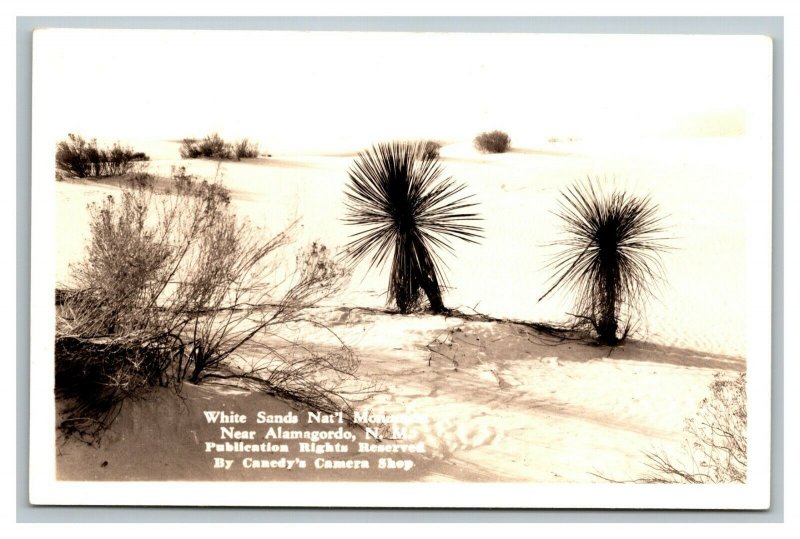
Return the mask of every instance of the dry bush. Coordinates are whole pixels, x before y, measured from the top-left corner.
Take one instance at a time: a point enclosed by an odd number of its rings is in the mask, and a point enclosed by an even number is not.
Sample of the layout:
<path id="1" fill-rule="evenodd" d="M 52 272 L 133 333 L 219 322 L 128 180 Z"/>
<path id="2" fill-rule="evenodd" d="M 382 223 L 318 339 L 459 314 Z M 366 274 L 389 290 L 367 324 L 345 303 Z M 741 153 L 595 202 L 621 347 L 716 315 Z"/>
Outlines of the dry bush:
<path id="1" fill-rule="evenodd" d="M 185 159 L 196 158 L 233 159 L 235 155 L 232 146 L 224 141 L 218 133 L 213 133 L 200 140 L 188 138 L 183 140 L 180 150 L 181 157 Z"/>
<path id="2" fill-rule="evenodd" d="M 180 197 L 187 197 L 204 200 L 211 204 L 211 209 L 215 209 L 221 204 L 227 205 L 230 201 L 230 192 L 222 183 L 220 179 L 221 175 L 219 167 L 214 181 L 210 181 L 198 178 L 194 175 L 188 173 L 185 167 L 177 167 L 173 166 L 171 170 L 172 185 L 168 192 L 173 192 Z"/>
<path id="3" fill-rule="evenodd" d="M 67 139 L 57 144 L 55 157 L 57 174 L 82 178 L 90 177 L 120 176 L 130 172 L 136 164 L 149 160 L 148 156 L 141 152 L 134 152 L 132 148 L 115 143 L 109 148 L 99 148 L 95 139 L 88 142 L 78 135 L 69 134 Z"/>
<path id="4" fill-rule="evenodd" d="M 645 453 L 651 473 L 636 482 L 655 483 L 745 483 L 747 476 L 747 407 L 746 374 L 742 373 L 732 379 L 717 372 L 710 387 L 711 395 L 701 401 L 697 417 L 686 421 L 685 431 L 688 437 L 686 443 L 687 463 L 678 463 L 663 453 L 655 452 Z"/>
<path id="5" fill-rule="evenodd" d="M 484 153 L 506 153 L 510 148 L 511 144 L 511 140 L 508 134 L 502 131 L 496 130 L 488 132 L 484 132 L 475 137 L 474 142 L 475 148 Z"/>
<path id="6" fill-rule="evenodd" d="M 57 170 L 63 174 L 76 176 L 82 178 L 87 176 L 90 171 L 90 165 L 87 153 L 87 142 L 81 137 L 70 133 L 67 140 L 61 141 L 57 144 L 55 157 Z"/>
<path id="7" fill-rule="evenodd" d="M 61 414 L 60 430 L 68 435 L 77 435 L 90 443 L 114 420 L 124 400 L 140 398 L 155 386 L 166 386 L 170 383 L 168 372 L 174 353 L 167 336 L 161 339 L 155 337 L 101 338 L 92 339 L 78 336 L 64 335 L 57 337 L 55 349 L 56 359 L 55 390 Z M 72 312 L 63 316 L 75 316 L 74 302 L 65 307 Z"/>
<path id="8" fill-rule="evenodd" d="M 257 158 L 259 155 L 259 151 L 258 144 L 246 138 L 244 138 L 237 141 L 233 144 L 234 150 L 234 154 L 237 160 L 248 158 Z"/>
<path id="9" fill-rule="evenodd" d="M 442 147 L 442 144 L 436 141 L 430 140 L 425 140 L 421 142 L 421 153 L 420 158 L 424 160 L 428 160 L 437 159 L 440 157 L 440 151 Z"/>
<path id="10" fill-rule="evenodd" d="M 186 159 L 198 158 L 202 157 L 202 151 L 200 147 L 200 142 L 198 139 L 190 138 L 184 138 L 181 142 L 180 150 L 179 150 L 181 158 Z"/>
<path id="11" fill-rule="evenodd" d="M 64 430 L 95 436 L 107 426 L 124 399 L 138 396 L 154 385 L 179 386 L 185 379 L 197 384 L 209 376 L 253 376 L 257 373 L 232 370 L 230 366 L 245 361 L 254 351 L 262 357 L 281 356 L 281 351 L 258 343 L 258 337 L 302 317 L 304 311 L 338 291 L 349 274 L 322 245 L 314 244 L 299 255 L 295 265 L 285 262 L 292 228 L 270 237 L 235 216 L 229 208 L 229 195 L 222 185 L 197 180 L 180 168 L 173 175 L 173 190 L 164 196 L 147 189 L 124 189 L 118 201 L 109 195 L 102 203 L 91 205 L 91 240 L 84 261 L 72 269 L 79 287 L 57 294 L 58 310 L 56 344 L 57 393 L 67 405 L 64 411 Z M 305 395 L 314 406 L 317 396 L 328 394 L 336 388 L 306 377 L 310 364 L 324 378 L 326 369 L 336 374 L 355 371 L 356 362 L 337 362 L 314 353 L 298 365 L 291 362 L 281 371 L 293 381 L 283 389 L 290 395 Z M 270 370 L 263 382 L 274 389 L 283 380 Z"/>
<path id="12" fill-rule="evenodd" d="M 151 173 L 143 166 L 135 166 L 131 171 L 125 174 L 120 177 L 120 185 L 123 185 L 137 189 L 148 189 L 152 190 L 155 186 L 157 181 L 157 177 Z"/>
<path id="13" fill-rule="evenodd" d="M 219 379 L 234 380 L 254 389 L 283 398 L 311 405 L 315 410 L 331 413 L 342 411 L 346 418 L 353 419 L 354 404 L 364 400 L 381 390 L 377 384 L 360 380 L 356 375 L 359 365 L 359 358 L 344 344 L 326 349 L 318 347 L 312 348 L 290 340 L 277 339 L 279 343 L 273 342 L 266 344 L 262 342 L 248 343 L 248 356 L 227 364 L 225 368 L 208 374 L 208 379 Z M 300 324 L 291 324 L 294 330 L 306 329 L 317 324 L 307 321 L 294 320 Z"/>
<path id="14" fill-rule="evenodd" d="M 239 160 L 245 158 L 255 158 L 259 156 L 259 151 L 258 144 L 246 138 L 241 139 L 232 143 L 227 142 L 217 133 L 213 133 L 200 140 L 190 138 L 184 139 L 181 145 L 180 154 L 183 159 L 206 158 L 222 160 Z"/>

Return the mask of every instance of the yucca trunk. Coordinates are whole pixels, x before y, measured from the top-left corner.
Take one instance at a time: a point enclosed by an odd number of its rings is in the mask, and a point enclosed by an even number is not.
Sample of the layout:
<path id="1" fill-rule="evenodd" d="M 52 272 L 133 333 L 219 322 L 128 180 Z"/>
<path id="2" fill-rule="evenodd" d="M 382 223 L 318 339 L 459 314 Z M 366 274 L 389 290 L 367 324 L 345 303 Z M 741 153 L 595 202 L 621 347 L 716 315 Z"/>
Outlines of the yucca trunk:
<path id="1" fill-rule="evenodd" d="M 447 311 L 442 298 L 441 289 L 430 254 L 427 249 L 415 235 L 409 234 L 400 237 L 395 248 L 390 285 L 390 295 L 394 300 L 400 312 L 405 314 L 417 308 L 420 298 L 419 293 L 420 289 L 426 294 L 432 312 L 439 314 Z"/>
<path id="2" fill-rule="evenodd" d="M 425 293 L 429 302 L 431 311 L 437 314 L 441 314 L 447 311 L 443 303 L 441 289 L 432 260 L 427 248 L 418 240 L 415 251 L 419 257 L 418 273 L 419 285 Z"/>
<path id="3" fill-rule="evenodd" d="M 604 344 L 614 345 L 619 342 L 617 337 L 618 325 L 618 311 L 616 287 L 615 284 L 616 280 L 614 275 L 613 268 L 608 268 L 604 273 L 605 289 L 602 295 L 602 300 L 597 325 L 597 331 L 600 342 Z"/>
<path id="4" fill-rule="evenodd" d="M 618 325 L 618 306 L 619 270 L 620 266 L 618 241 L 614 230 L 601 230 L 597 238 L 599 263 L 600 289 L 598 296 L 601 300 L 598 306 L 597 327 L 598 339 L 602 344 L 614 345 L 619 342 L 617 337 Z"/>

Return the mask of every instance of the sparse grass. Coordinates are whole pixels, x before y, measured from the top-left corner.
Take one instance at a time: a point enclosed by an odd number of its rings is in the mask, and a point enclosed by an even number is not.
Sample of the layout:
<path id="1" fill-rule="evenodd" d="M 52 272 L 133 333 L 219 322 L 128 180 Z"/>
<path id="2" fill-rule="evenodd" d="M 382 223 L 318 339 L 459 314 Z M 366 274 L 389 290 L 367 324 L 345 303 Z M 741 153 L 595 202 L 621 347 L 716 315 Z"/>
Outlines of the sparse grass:
<path id="1" fill-rule="evenodd" d="M 663 229 L 657 206 L 647 197 L 637 197 L 622 191 L 603 192 L 589 180 L 586 184 L 575 184 L 562 193 L 558 215 L 564 225 L 566 237 L 553 244 L 563 249 L 554 256 L 549 266 L 554 272 L 550 289 L 538 299 L 542 299 L 561 287 L 575 294 L 575 316 L 579 324 L 590 326 L 596 333 L 599 343 L 614 345 L 626 338 L 633 326 L 646 297 L 651 294 L 654 283 L 664 275 L 659 253 L 665 249 L 662 241 Z"/>
<path id="2" fill-rule="evenodd" d="M 484 153 L 505 153 L 511 148 L 511 140 L 508 134 L 499 130 L 495 130 L 488 132 L 484 132 L 475 137 L 474 142 L 475 148 Z"/>
<path id="3" fill-rule="evenodd" d="M 150 160 L 148 156 L 141 152 L 135 152 L 132 148 L 115 143 L 109 148 L 99 148 L 95 139 L 87 141 L 78 135 L 70 134 L 66 140 L 61 141 L 57 144 L 55 157 L 57 172 L 57 177 L 69 176 L 81 178 L 92 177 L 120 176 L 129 173 L 137 163 Z"/>
<path id="4" fill-rule="evenodd" d="M 401 313 L 408 313 L 421 307 L 422 290 L 427 297 L 432 311 L 438 313 L 446 312 L 442 297 L 443 276 L 438 250 L 454 251 L 450 240 L 458 239 L 474 243 L 480 238 L 481 228 L 473 223 L 481 218 L 470 210 L 477 204 L 470 201 L 471 196 L 462 194 L 466 186 L 443 176 L 443 170 L 437 158 L 427 155 L 423 144 L 406 142 L 394 142 L 378 145 L 359 154 L 349 172 L 350 181 L 346 191 L 347 223 L 361 228 L 346 247 L 347 256 L 355 264 L 370 255 L 370 267 L 383 265 L 388 258 L 393 259 L 388 294 L 389 303 L 394 302 Z"/>

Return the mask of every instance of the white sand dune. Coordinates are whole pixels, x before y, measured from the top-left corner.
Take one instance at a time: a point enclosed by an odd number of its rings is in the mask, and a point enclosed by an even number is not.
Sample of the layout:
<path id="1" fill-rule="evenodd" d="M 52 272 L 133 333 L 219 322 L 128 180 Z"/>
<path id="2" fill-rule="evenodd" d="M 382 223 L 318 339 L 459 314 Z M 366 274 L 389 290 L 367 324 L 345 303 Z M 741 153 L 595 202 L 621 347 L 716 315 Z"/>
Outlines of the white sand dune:
<path id="1" fill-rule="evenodd" d="M 745 371 L 745 313 L 741 296 L 745 279 L 744 202 L 749 172 L 738 160 L 743 139 L 699 139 L 691 145 L 676 141 L 616 150 L 580 142 L 532 147 L 501 155 L 481 155 L 466 143 L 441 149 L 446 172 L 467 184 L 479 203 L 486 235 L 480 245 L 458 246 L 458 258 L 448 258 L 446 305 L 469 313 L 471 308 L 494 317 L 543 322 L 564 322 L 572 300 L 564 295 L 537 302 L 547 288 L 549 244 L 560 233 L 555 211 L 559 190 L 587 174 L 653 197 L 666 215 L 672 249 L 663 255 L 666 279 L 645 312 L 637 334 L 622 347 L 605 348 L 543 334 L 525 325 L 423 315 L 397 316 L 374 310 L 385 305 L 386 272 L 358 270 L 343 293 L 315 312 L 361 359 L 360 377 L 384 388 L 360 405 L 382 413 L 418 413 L 429 420 L 409 426 L 408 441 L 425 443 L 426 452 L 412 473 L 404 475 L 342 473 L 330 479 L 585 482 L 641 477 L 646 471 L 643 451 L 660 450 L 679 460 L 683 454 L 684 420 L 694 415 L 715 373 Z M 157 391 L 150 400 L 128 403 L 99 449 L 71 442 L 60 447 L 59 472 L 62 478 L 123 479 L 316 479 L 316 475 L 246 473 L 222 474 L 211 468 L 201 443 L 214 432 L 201 419 L 208 406 L 283 410 L 288 404 L 254 393 L 220 394 L 221 389 L 188 387 L 183 402 Z M 351 156 L 286 156 L 222 165 L 223 181 L 232 191 L 235 212 L 272 234 L 299 217 L 296 247 L 316 239 L 334 248 L 345 244 L 351 231 L 343 223 L 343 191 Z M 87 203 L 118 192 L 115 186 L 89 182 L 57 182 L 57 281 L 70 284 L 70 265 L 81 260 L 88 235 Z M 172 166 L 186 166 L 191 173 L 213 177 L 219 166 L 212 161 L 182 161 L 163 151 L 150 167 L 166 175 Z M 311 347 L 336 345 L 328 331 L 313 327 L 294 327 L 283 330 Z"/>
<path id="2" fill-rule="evenodd" d="M 416 456 L 413 473 L 395 474 L 377 470 L 321 474 L 312 470 L 297 474 L 246 470 L 240 467 L 224 474 L 213 468 L 203 442 L 218 438 L 216 427 L 203 421 L 202 410 L 223 409 L 254 416 L 259 409 L 283 414 L 291 406 L 268 396 L 213 386 L 186 386 L 182 401 L 163 390 L 141 401 L 128 403 L 97 449 L 72 441 L 60 447 L 59 470 L 62 478 L 118 479 L 335 480 L 381 480 L 583 482 L 636 479 L 647 473 L 644 451 L 660 450 L 679 463 L 684 456 L 684 418 L 693 417 L 716 371 L 738 372 L 746 368 L 743 360 L 632 341 L 614 349 L 553 337 L 522 325 L 496 322 L 478 322 L 424 315 L 400 316 L 354 310 L 344 319 L 338 309 L 317 314 L 346 342 L 352 345 L 360 360 L 359 378 L 379 383 L 381 391 L 358 403 L 356 408 L 378 414 L 414 414 L 426 419 L 408 424 L 404 443 L 424 442 L 426 453 Z M 329 331 L 313 326 L 299 328 L 307 345 L 324 347 L 335 344 Z M 362 429 L 350 429 L 360 441 L 366 439 Z M 357 450 L 347 458 L 358 458 Z"/>
<path id="3" fill-rule="evenodd" d="M 559 190 L 588 175 L 652 198 L 664 213 L 670 250 L 662 255 L 666 275 L 639 323 L 639 337 L 656 343 L 742 356 L 745 352 L 745 313 L 741 303 L 745 286 L 745 200 L 750 174 L 744 138 L 701 138 L 690 141 L 666 139 L 619 147 L 601 141 L 547 144 L 498 155 L 481 154 L 467 142 L 444 146 L 442 153 L 446 173 L 467 184 L 484 219 L 484 238 L 480 245 L 459 245 L 456 257 L 447 256 L 448 306 L 476 310 L 493 316 L 536 321 L 565 322 L 572 300 L 563 294 L 536 301 L 548 288 L 549 272 L 546 265 L 554 250 L 547 245 L 560 235 L 559 220 L 551 213 L 557 209 Z M 186 166 L 190 173 L 210 178 L 219 177 L 232 190 L 235 212 L 273 234 L 299 219 L 295 235 L 297 249 L 316 239 L 333 248 L 344 246 L 353 231 L 343 224 L 344 187 L 351 156 L 276 155 L 272 158 L 219 164 L 209 160 L 179 160 L 177 143 L 160 143 L 150 168 L 167 176 L 172 166 Z M 57 280 L 69 283 L 69 264 L 81 260 L 88 231 L 87 203 L 113 193 L 110 187 L 88 182 L 82 186 L 58 182 Z M 340 299 L 339 304 L 378 307 L 385 304 L 386 273 L 361 267 Z"/>

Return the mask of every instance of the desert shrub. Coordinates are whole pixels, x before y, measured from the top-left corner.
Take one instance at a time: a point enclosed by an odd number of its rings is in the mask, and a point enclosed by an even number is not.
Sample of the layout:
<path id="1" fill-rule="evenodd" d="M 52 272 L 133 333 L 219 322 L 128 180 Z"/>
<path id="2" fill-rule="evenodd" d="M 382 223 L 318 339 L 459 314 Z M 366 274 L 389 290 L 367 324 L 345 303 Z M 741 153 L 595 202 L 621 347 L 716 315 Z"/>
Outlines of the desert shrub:
<path id="1" fill-rule="evenodd" d="M 300 354 L 286 354 L 253 338 L 298 319 L 305 310 L 338 291 L 348 272 L 335 258 L 319 243 L 302 252 L 294 268 L 286 269 L 285 254 L 291 238 L 291 228 L 269 238 L 231 212 L 227 192 L 222 186 L 198 180 L 179 168 L 173 175 L 174 189 L 168 194 L 155 194 L 152 190 L 125 188 L 118 200 L 111 196 L 90 207 L 91 236 L 85 259 L 72 268 L 77 287 L 57 294 L 56 371 L 56 393 L 67 404 L 63 412 L 62 430 L 95 436 L 107 426 L 124 399 L 140 396 L 155 385 L 178 387 L 186 380 L 198 384 L 210 376 L 246 379 L 276 393 L 283 390 L 272 386 L 284 379 L 270 380 L 271 370 L 233 368 L 252 354 L 260 355 L 274 371 L 280 357 L 282 372 L 302 376 L 315 364 L 320 377 L 333 365 L 342 372 L 351 372 L 357 362 L 328 360 L 331 353 L 302 355 L 305 367 L 299 370 L 293 359 Z M 313 407 L 315 397 L 329 403 L 331 387 L 323 390 L 320 380 L 293 378 L 288 394 L 307 397 Z"/>
<path id="2" fill-rule="evenodd" d="M 115 143 L 110 148 L 102 149 L 98 147 L 96 140 L 86 141 L 78 135 L 70 134 L 66 140 L 61 141 L 57 144 L 55 157 L 57 170 L 64 174 L 82 178 L 89 177 L 118 176 L 123 175 L 131 171 L 135 164 L 149 160 L 148 156 L 142 152 L 134 152 L 132 148 Z"/>
<path id="3" fill-rule="evenodd" d="M 56 361 L 55 385 L 57 398 L 65 404 L 60 428 L 68 435 L 78 435 L 90 442 L 112 422 L 125 399 L 141 397 L 154 386 L 165 386 L 170 382 L 167 373 L 173 354 L 170 344 L 166 339 L 141 340 L 87 339 L 76 336 L 63 335 L 57 338 L 55 347 Z"/>
<path id="4" fill-rule="evenodd" d="M 484 132 L 475 137 L 474 142 L 475 148 L 484 153 L 505 153 L 510 149 L 511 141 L 509 135 L 502 131 L 495 130 L 490 132 Z"/>
<path id="5" fill-rule="evenodd" d="M 108 175 L 114 176 L 123 174 L 128 172 L 133 162 L 137 160 L 141 160 L 144 155 L 142 152 L 134 152 L 129 148 L 122 147 L 119 143 L 115 143 L 113 146 L 105 151 L 104 160 L 106 164 Z"/>
<path id="6" fill-rule="evenodd" d="M 200 140 L 194 139 L 183 139 L 180 152 L 182 158 L 202 158 L 225 159 L 232 159 L 234 155 L 232 146 L 224 141 L 219 134 L 213 133 Z"/>
<path id="7" fill-rule="evenodd" d="M 196 158 L 202 157 L 202 152 L 200 148 L 200 142 L 196 139 L 190 138 L 186 138 L 181 141 L 180 153 L 181 157 L 185 159 Z"/>
<path id="8" fill-rule="evenodd" d="M 438 159 L 440 156 L 440 152 L 442 144 L 438 142 L 430 140 L 426 140 L 421 143 L 421 159 Z"/>
<path id="9" fill-rule="evenodd" d="M 469 210 L 476 205 L 468 196 L 461 195 L 466 186 L 443 176 L 443 170 L 437 158 L 423 158 L 424 148 L 420 143 L 395 142 L 376 146 L 359 154 L 349 172 L 350 181 L 346 191 L 347 224 L 362 227 L 355 235 L 355 239 L 346 246 L 346 254 L 354 264 L 371 254 L 370 267 L 382 265 L 388 258 L 392 259 L 388 300 L 395 303 L 400 312 L 406 313 L 421 307 L 421 291 L 427 295 L 431 310 L 438 313 L 446 312 L 442 297 L 443 277 L 437 249 L 452 251 L 451 240 L 458 239 L 474 243 L 480 236 L 481 228 L 473 223 L 480 218 Z"/>
<path id="10" fill-rule="evenodd" d="M 237 159 L 250 158 L 257 158 L 259 154 L 258 144 L 248 140 L 247 137 L 234 142 L 234 154 Z"/>
<path id="11" fill-rule="evenodd" d="M 85 140 L 77 135 L 69 134 L 67 140 L 61 141 L 57 144 L 56 155 L 56 165 L 58 169 L 68 174 L 83 178 L 89 174 L 89 163 L 87 155 L 87 144 Z"/>
<path id="12" fill-rule="evenodd" d="M 258 144 L 246 138 L 241 139 L 232 143 L 227 143 L 218 133 L 213 133 L 200 140 L 189 138 L 183 140 L 181 144 L 180 153 L 181 157 L 185 159 L 194 158 L 207 158 L 223 160 L 227 160 L 247 158 L 256 158 L 259 154 Z"/>
<path id="13" fill-rule="evenodd" d="M 590 181 L 584 185 L 576 184 L 563 191 L 557 215 L 563 223 L 566 237 L 554 244 L 563 248 L 553 258 L 548 268 L 553 269 L 552 286 L 539 299 L 543 299 L 557 289 L 564 288 L 576 294 L 574 315 L 580 325 L 587 325 L 596 332 L 599 343 L 613 345 L 625 339 L 631 330 L 647 296 L 652 294 L 654 283 L 664 275 L 659 254 L 666 248 L 662 242 L 663 229 L 657 206 L 647 197 L 637 197 L 623 191 L 603 192 Z"/>
<path id="14" fill-rule="evenodd" d="M 206 201 L 213 209 L 222 204 L 227 205 L 230 201 L 230 190 L 225 187 L 221 182 L 210 182 L 204 179 L 199 179 L 194 175 L 188 173 L 185 167 L 172 167 L 171 173 L 173 190 L 179 196 L 197 197 Z"/>
<path id="15" fill-rule="evenodd" d="M 125 178 L 129 186 L 139 189 L 151 189 L 155 186 L 156 177 L 151 173 L 144 171 L 137 171 L 131 173 Z"/>
<path id="16" fill-rule="evenodd" d="M 747 476 L 747 408 L 746 373 L 731 377 L 716 373 L 710 387 L 710 395 L 701 401 L 697 416 L 686 421 L 685 431 L 687 435 L 686 446 L 687 462 L 677 463 L 662 453 L 646 452 L 647 464 L 653 473 L 641 478 L 637 482 L 656 483 L 745 483 Z"/>
<path id="17" fill-rule="evenodd" d="M 160 183 L 158 177 L 150 172 L 146 162 L 137 162 L 126 172 L 117 176 L 119 186 L 127 188 L 138 189 L 153 190 Z"/>

